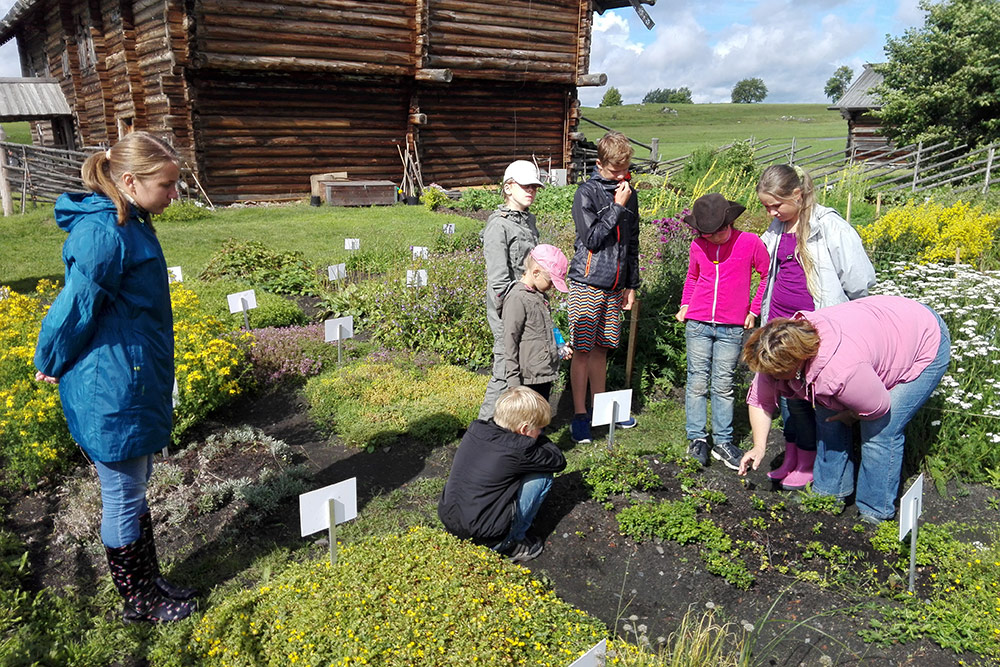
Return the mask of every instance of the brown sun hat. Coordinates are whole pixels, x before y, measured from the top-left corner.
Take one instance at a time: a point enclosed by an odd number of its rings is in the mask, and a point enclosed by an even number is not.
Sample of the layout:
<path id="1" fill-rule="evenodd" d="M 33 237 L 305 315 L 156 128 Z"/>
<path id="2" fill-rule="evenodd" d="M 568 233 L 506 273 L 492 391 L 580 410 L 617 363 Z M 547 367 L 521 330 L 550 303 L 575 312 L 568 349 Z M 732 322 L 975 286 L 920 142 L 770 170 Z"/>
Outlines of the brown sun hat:
<path id="1" fill-rule="evenodd" d="M 746 210 L 743 205 L 728 200 L 718 193 L 710 193 L 698 198 L 693 205 L 691 213 L 684 217 L 684 222 L 703 235 L 712 234 L 731 224 Z"/>

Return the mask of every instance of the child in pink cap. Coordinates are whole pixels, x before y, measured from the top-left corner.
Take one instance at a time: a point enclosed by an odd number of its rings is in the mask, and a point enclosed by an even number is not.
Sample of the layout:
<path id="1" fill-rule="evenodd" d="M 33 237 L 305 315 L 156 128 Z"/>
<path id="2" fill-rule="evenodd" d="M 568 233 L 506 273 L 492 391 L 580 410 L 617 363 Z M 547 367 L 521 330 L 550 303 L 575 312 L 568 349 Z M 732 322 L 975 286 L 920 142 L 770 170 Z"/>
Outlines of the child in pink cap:
<path id="1" fill-rule="evenodd" d="M 561 292 L 567 292 L 566 277 L 568 261 L 563 252 L 550 244 L 540 244 L 526 256 L 524 272 L 520 280 L 512 282 L 498 295 L 497 305 L 503 326 L 503 342 L 505 365 L 505 376 L 508 388 L 524 385 L 530 387 L 548 400 L 552 384 L 558 376 L 561 357 L 555 338 L 550 306 L 545 293 L 554 287 Z M 566 358 L 570 358 L 572 351 L 567 348 Z"/>

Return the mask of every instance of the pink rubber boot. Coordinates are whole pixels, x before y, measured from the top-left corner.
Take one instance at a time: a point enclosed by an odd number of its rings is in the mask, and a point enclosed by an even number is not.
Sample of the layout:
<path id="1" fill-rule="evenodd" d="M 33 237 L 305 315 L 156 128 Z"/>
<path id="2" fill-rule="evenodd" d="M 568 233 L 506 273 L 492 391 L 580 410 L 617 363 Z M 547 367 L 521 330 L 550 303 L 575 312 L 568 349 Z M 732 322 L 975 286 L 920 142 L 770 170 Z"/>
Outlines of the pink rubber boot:
<path id="1" fill-rule="evenodd" d="M 768 478 L 777 481 L 782 480 L 794 470 L 798 462 L 798 449 L 795 443 L 786 442 L 783 463 L 779 468 L 767 473 Z"/>
<path id="2" fill-rule="evenodd" d="M 816 455 L 816 450 L 811 451 L 798 449 L 798 463 L 794 471 L 787 475 L 782 482 L 782 488 L 788 490 L 798 490 L 804 488 L 813 481 L 813 466 Z"/>

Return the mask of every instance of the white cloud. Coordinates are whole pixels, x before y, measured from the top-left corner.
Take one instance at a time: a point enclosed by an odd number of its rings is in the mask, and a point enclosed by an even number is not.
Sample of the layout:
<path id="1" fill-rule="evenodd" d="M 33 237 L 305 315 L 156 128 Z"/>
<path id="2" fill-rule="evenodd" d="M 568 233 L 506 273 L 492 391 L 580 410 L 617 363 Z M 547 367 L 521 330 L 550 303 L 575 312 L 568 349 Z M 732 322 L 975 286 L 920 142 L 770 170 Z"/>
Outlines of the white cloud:
<path id="1" fill-rule="evenodd" d="M 859 74 L 865 62 L 882 61 L 886 33 L 898 34 L 906 28 L 922 24 L 922 13 L 911 11 L 917 0 L 902 0 L 896 5 L 858 0 L 763 0 L 754 3 L 737 0 L 709 3 L 662 0 L 648 9 L 657 26 L 648 33 L 629 6 L 598 17 L 604 25 L 614 25 L 614 30 L 597 30 L 595 20 L 590 71 L 607 73 L 610 86 L 618 87 L 626 103 L 638 103 L 649 89 L 690 87 L 695 102 L 729 102 L 733 85 L 742 78 L 761 77 L 768 89 L 767 103 L 828 102 L 822 91 L 826 81 L 839 65 L 847 65 Z M 607 88 L 580 88 L 579 97 L 585 106 L 597 105 Z M 635 44 L 644 45 L 641 51 L 634 49 Z"/>
<path id="2" fill-rule="evenodd" d="M 15 39 L 12 39 L 0 47 L 0 77 L 17 77 L 21 76 L 20 62 Z M 0 17 L 5 16 L 15 3 L 15 0 L 0 0 Z"/>

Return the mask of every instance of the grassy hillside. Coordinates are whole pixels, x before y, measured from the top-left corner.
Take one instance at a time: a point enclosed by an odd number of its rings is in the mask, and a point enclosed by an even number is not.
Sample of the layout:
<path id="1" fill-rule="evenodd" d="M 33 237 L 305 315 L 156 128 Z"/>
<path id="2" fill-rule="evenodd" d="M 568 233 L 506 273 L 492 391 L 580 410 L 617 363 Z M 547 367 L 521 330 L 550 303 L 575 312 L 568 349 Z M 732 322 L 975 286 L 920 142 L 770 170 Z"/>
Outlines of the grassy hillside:
<path id="1" fill-rule="evenodd" d="M 29 123 L 26 120 L 21 122 L 9 122 L 0 124 L 7 135 L 7 141 L 15 143 L 30 144 L 32 143 Z"/>
<path id="2" fill-rule="evenodd" d="M 658 137 L 661 159 L 668 159 L 688 154 L 697 148 L 706 145 L 716 146 L 752 137 L 785 143 L 795 136 L 797 145 L 821 146 L 825 149 L 844 146 L 846 142 L 847 124 L 837 111 L 831 111 L 821 104 L 638 104 L 614 107 L 582 108 L 582 116 L 619 130 L 634 140 L 646 143 L 653 137 Z M 579 127 L 589 140 L 595 141 L 606 131 L 582 120 Z M 635 154 L 644 159 L 649 153 L 640 147 Z M 663 110 L 676 109 L 676 114 Z"/>

